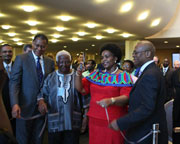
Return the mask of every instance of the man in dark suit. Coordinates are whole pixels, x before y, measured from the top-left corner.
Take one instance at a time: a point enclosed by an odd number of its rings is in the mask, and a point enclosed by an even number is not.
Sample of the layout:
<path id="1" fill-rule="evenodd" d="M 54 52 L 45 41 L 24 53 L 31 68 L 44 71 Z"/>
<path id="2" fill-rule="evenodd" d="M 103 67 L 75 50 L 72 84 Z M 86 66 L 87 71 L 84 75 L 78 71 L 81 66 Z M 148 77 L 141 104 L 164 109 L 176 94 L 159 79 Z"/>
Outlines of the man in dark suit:
<path id="1" fill-rule="evenodd" d="M 166 95 L 165 88 L 165 84 L 163 76 L 158 67 L 154 64 L 153 57 L 155 52 L 155 48 L 151 42 L 147 41 L 138 42 L 133 53 L 134 63 L 136 67 L 140 67 L 139 77 L 132 89 L 130 93 L 129 104 L 129 110 L 128 114 L 122 117 L 117 120 L 115 120 L 109 125 L 111 129 L 117 130 L 126 131 L 126 136 L 128 140 L 135 142 L 150 132 L 152 128 L 152 125 L 158 123 L 159 125 L 160 132 L 158 135 L 158 144 L 167 144 L 168 142 L 167 124 L 166 119 L 166 115 L 164 109 L 165 93 Z M 137 144 L 152 144 L 152 134 L 144 140 Z"/>
<path id="2" fill-rule="evenodd" d="M 39 135 L 44 123 L 44 117 L 40 115 L 38 111 L 37 102 L 37 97 L 43 84 L 43 80 L 47 77 L 47 75 L 53 71 L 54 71 L 54 61 L 51 59 L 43 55 L 46 49 L 48 44 L 48 40 L 46 36 L 42 34 L 39 34 L 34 37 L 32 44 L 33 48 L 32 52 L 26 53 L 27 54 L 18 55 L 15 60 L 12 70 L 10 80 L 10 96 L 12 108 L 12 114 L 14 118 L 18 118 L 16 120 L 16 137 L 18 141 L 19 144 L 41 144 L 42 142 L 42 136 L 39 136 Z"/>
<path id="3" fill-rule="evenodd" d="M 11 110 L 10 100 L 9 93 L 9 80 L 10 74 L 12 67 L 13 61 L 12 63 L 13 51 L 13 47 L 8 44 L 5 44 L 1 46 L 0 51 L 2 57 L 2 61 L 0 61 L 0 68 L 1 72 L 5 73 L 4 74 L 4 78 L 5 80 L 2 90 L 2 96 L 3 100 L 8 116 L 9 120 L 10 120 L 14 135 L 15 135 L 16 127 L 15 129 L 16 123 L 15 119 L 12 119 Z"/>

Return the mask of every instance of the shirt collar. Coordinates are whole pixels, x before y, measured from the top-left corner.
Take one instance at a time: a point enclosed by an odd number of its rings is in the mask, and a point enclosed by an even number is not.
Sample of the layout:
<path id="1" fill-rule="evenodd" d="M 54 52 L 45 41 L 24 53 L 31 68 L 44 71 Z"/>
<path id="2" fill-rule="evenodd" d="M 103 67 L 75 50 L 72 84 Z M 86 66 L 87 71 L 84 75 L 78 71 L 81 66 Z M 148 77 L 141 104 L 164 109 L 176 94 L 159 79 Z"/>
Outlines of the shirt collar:
<path id="1" fill-rule="evenodd" d="M 12 64 L 12 61 L 8 64 L 3 61 L 3 65 L 5 69 L 7 66 L 8 65 L 11 69 Z"/>
<path id="2" fill-rule="evenodd" d="M 150 64 L 154 62 L 155 61 L 151 60 L 147 62 L 141 66 L 140 71 L 141 72 L 143 72 L 146 67 Z"/>
<path id="3" fill-rule="evenodd" d="M 36 55 L 35 54 L 33 50 L 32 49 L 32 53 L 35 60 L 37 60 L 38 56 Z M 43 56 L 41 54 L 40 59 L 43 60 Z"/>

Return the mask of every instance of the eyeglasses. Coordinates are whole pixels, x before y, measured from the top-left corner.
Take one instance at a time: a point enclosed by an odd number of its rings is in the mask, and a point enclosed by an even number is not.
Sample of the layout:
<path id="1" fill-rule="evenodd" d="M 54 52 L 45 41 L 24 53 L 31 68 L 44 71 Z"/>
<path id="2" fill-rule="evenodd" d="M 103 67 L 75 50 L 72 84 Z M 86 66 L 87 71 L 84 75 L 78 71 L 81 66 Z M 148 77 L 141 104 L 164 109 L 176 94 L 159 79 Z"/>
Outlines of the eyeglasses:
<path id="1" fill-rule="evenodd" d="M 138 51 L 140 52 L 136 51 L 133 51 L 132 55 L 137 55 L 139 53 L 145 52 L 149 50 L 145 50 L 143 51 Z"/>

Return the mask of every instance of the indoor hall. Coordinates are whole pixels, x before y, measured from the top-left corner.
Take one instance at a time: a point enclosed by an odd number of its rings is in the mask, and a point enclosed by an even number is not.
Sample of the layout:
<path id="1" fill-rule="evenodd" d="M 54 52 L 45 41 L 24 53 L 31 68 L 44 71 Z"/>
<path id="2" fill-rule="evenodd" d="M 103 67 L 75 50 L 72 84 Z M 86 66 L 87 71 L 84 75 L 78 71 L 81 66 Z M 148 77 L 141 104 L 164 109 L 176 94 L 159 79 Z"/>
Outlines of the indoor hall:
<path id="1" fill-rule="evenodd" d="M 38 0 L 24 0 L 26 1 L 17 0 L 9 1 L 1 0 L 0 11 L 0 45 L 9 44 L 13 46 L 13 61 L 16 56 L 23 53 L 23 48 L 24 44 L 31 44 L 34 36 L 39 33 L 45 34 L 49 39 L 48 47 L 45 54 L 48 55 L 52 55 L 55 61 L 56 53 L 61 50 L 65 50 L 71 53 L 73 62 L 79 55 L 82 51 L 85 55 L 85 60 L 94 59 L 99 65 L 101 57 L 99 53 L 100 48 L 104 43 L 113 42 L 117 43 L 122 50 L 123 55 L 122 58 L 121 63 L 127 59 L 133 60 L 132 54 L 135 46 L 140 40 L 148 39 L 156 46 L 156 54 L 159 58 L 160 64 L 162 64 L 164 59 L 168 58 L 170 67 L 173 68 L 173 64 L 175 60 L 180 60 L 179 52 L 180 48 L 180 43 L 179 39 L 180 35 L 180 4 L 179 0 L 146 0 L 142 1 L 134 0 L 93 0 L 89 1 L 85 0 L 68 0 L 64 1 L 54 0 L 50 1 Z M 88 144 L 88 133 L 81 135 L 81 141 L 87 141 Z"/>

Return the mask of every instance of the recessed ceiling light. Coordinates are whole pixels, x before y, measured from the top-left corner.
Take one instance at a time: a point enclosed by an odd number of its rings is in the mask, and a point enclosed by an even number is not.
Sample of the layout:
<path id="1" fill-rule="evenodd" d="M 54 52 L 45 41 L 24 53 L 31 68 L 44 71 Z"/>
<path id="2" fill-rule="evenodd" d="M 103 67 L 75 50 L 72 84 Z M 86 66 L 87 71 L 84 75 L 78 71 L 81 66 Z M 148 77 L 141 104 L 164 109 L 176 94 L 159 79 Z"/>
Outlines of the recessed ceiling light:
<path id="1" fill-rule="evenodd" d="M 90 45 L 93 47 L 96 45 L 94 44 Z"/>
<path id="2" fill-rule="evenodd" d="M 72 17 L 71 16 L 67 16 L 63 15 L 59 17 L 60 19 L 60 20 L 64 21 L 68 21 L 72 19 Z"/>
<path id="3" fill-rule="evenodd" d="M 6 30 L 11 28 L 11 26 L 9 25 L 2 25 L 2 27 L 1 25 L 2 29 L 6 29 Z"/>
<path id="4" fill-rule="evenodd" d="M 168 41 L 164 41 L 164 43 L 168 43 Z"/>
<path id="5" fill-rule="evenodd" d="M 4 42 L 2 41 L 4 40 L 0 40 L 0 43 Z"/>
<path id="6" fill-rule="evenodd" d="M 3 17 L 5 15 L 1 13 L 0 12 L 0 17 Z"/>
<path id="7" fill-rule="evenodd" d="M 80 36 L 84 36 L 88 33 L 84 32 L 78 32 L 76 33 Z"/>
<path id="8" fill-rule="evenodd" d="M 27 20 L 27 24 L 31 26 L 35 26 L 39 23 L 37 21 L 29 20 L 28 22 Z"/>
<path id="9" fill-rule="evenodd" d="M 29 5 L 25 5 L 21 6 L 22 9 L 27 12 L 32 12 L 37 8 L 35 6 Z"/>
<path id="10" fill-rule="evenodd" d="M 95 54 L 98 55 L 98 53 Z"/>
<path id="11" fill-rule="evenodd" d="M 56 30 L 61 32 L 62 31 L 66 30 L 65 29 L 65 27 L 55 27 Z"/>
<path id="12" fill-rule="evenodd" d="M 88 51 L 87 47 L 85 50 Z"/>
<path id="13" fill-rule="evenodd" d="M 20 46 L 24 44 L 22 42 L 18 42 L 18 43 L 16 44 Z"/>
<path id="14" fill-rule="evenodd" d="M 78 41 L 80 39 L 76 37 L 74 37 L 73 36 L 72 41 Z"/>
<path id="15" fill-rule="evenodd" d="M 36 30 L 30 30 L 29 32 L 32 34 L 36 34 L 40 31 Z"/>
<path id="16" fill-rule="evenodd" d="M 51 42 L 55 43 L 59 41 L 56 39 L 51 39 Z"/>
<path id="17" fill-rule="evenodd" d="M 129 2 L 127 2 L 123 4 L 120 8 L 120 12 L 123 13 L 127 12 L 131 10 L 133 6 L 133 2 L 131 1 Z"/>
<path id="18" fill-rule="evenodd" d="M 179 45 L 178 45 L 175 46 L 178 48 L 180 47 Z"/>
<path id="19" fill-rule="evenodd" d="M 66 44 L 65 46 L 62 47 L 67 48 Z"/>
<path id="20" fill-rule="evenodd" d="M 85 26 L 87 26 L 89 28 L 94 28 L 98 25 L 95 23 L 86 23 Z"/>
<path id="21" fill-rule="evenodd" d="M 21 39 L 17 38 L 13 38 L 13 41 L 17 42 L 18 41 Z"/>
<path id="22" fill-rule="evenodd" d="M 7 32 L 8 36 L 12 37 L 16 35 L 16 33 L 8 33 Z"/>
<path id="23" fill-rule="evenodd" d="M 123 38 L 128 38 L 128 37 L 132 36 L 132 34 L 126 33 L 122 33 L 121 36 L 125 37 Z"/>
<path id="24" fill-rule="evenodd" d="M 98 40 L 102 39 L 103 37 L 101 35 L 97 35 L 94 37 Z"/>
<path id="25" fill-rule="evenodd" d="M 116 30 L 112 28 L 109 28 L 105 30 L 107 33 L 114 33 Z"/>
<path id="26" fill-rule="evenodd" d="M 158 18 L 154 20 L 153 20 L 151 24 L 151 28 L 152 27 L 159 25 L 159 24 L 161 20 L 162 19 Z"/>
<path id="27" fill-rule="evenodd" d="M 62 36 L 58 34 L 53 34 L 53 37 L 58 38 L 60 38 Z"/>
<path id="28" fill-rule="evenodd" d="M 148 16 L 149 15 L 149 11 L 145 11 L 141 13 L 140 13 L 137 19 L 139 21 L 145 20 Z"/>
<path id="29" fill-rule="evenodd" d="M 107 0 L 95 0 L 96 3 L 103 3 L 109 1 Z"/>

